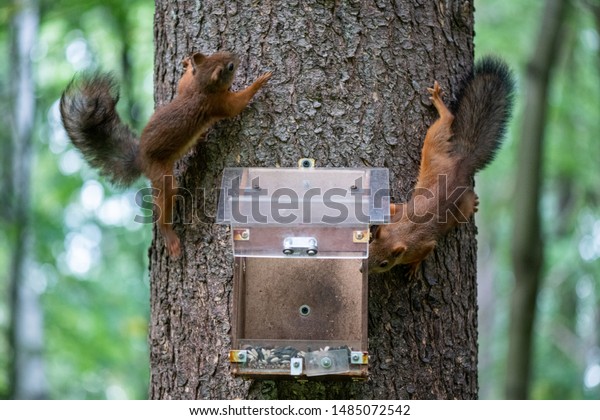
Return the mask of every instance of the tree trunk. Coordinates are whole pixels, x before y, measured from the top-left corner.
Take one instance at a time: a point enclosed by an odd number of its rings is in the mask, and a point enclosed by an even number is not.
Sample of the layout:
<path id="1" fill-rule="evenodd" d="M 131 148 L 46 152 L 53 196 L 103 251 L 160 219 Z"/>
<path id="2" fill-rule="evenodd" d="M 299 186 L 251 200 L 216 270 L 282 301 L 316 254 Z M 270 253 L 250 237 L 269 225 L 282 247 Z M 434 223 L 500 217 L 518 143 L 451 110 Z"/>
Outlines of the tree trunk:
<path id="1" fill-rule="evenodd" d="M 30 182 L 32 159 L 33 131 L 35 119 L 35 87 L 31 57 L 38 34 L 39 14 L 37 0 L 15 1 L 15 12 L 11 33 L 11 65 L 12 143 L 11 147 L 8 151 L 12 168 L 6 193 L 10 210 L 7 222 L 13 240 L 9 280 L 10 284 L 10 314 L 9 341 L 11 357 L 10 388 L 10 396 L 14 399 L 38 399 L 47 397 L 47 392 L 43 364 L 43 315 L 38 293 L 31 283 L 32 279 L 29 270 L 31 246 L 30 219 Z"/>
<path id="2" fill-rule="evenodd" d="M 176 222 L 175 228 L 182 240 L 183 256 L 179 261 L 170 261 L 160 235 L 156 234 L 150 251 L 151 298 L 151 398 L 195 399 L 268 398 L 402 399 L 415 398 L 477 398 L 476 242 L 474 224 L 462 226 L 444 238 L 413 281 L 401 267 L 386 276 L 373 276 L 369 282 L 369 325 L 370 380 L 360 383 L 272 381 L 244 381 L 231 376 L 228 357 L 231 327 L 233 262 L 229 229 L 214 224 L 221 174 L 225 167 L 294 167 L 301 156 L 315 158 L 319 167 L 388 167 L 395 200 L 406 200 L 417 178 L 421 148 L 428 125 L 437 117 L 426 90 L 437 79 L 446 91 L 446 99 L 452 100 L 460 78 L 471 69 L 473 58 L 473 2 L 418 1 L 386 2 L 263 1 L 259 2 L 212 0 L 202 2 L 157 0 L 155 16 L 155 96 L 158 106 L 173 98 L 183 57 L 194 51 L 210 53 L 220 50 L 236 51 L 241 61 L 233 90 L 241 88 L 269 69 L 275 75 L 239 117 L 218 123 L 201 143 L 176 166 L 180 185 L 197 196 L 178 201 L 177 215 L 191 224 Z"/>
<path id="3" fill-rule="evenodd" d="M 528 399 L 531 373 L 532 336 L 543 258 L 543 244 L 540 227 L 539 203 L 541 183 L 544 130 L 550 72 L 559 49 L 561 37 L 560 29 L 566 7 L 566 0 L 548 0 L 546 6 L 536 46 L 527 66 L 524 116 L 518 158 L 517 183 L 515 201 L 515 214 L 513 232 L 512 258 L 515 277 L 515 286 L 511 299 L 511 316 L 509 330 L 509 344 L 506 386 L 506 398 L 511 399 Z"/>

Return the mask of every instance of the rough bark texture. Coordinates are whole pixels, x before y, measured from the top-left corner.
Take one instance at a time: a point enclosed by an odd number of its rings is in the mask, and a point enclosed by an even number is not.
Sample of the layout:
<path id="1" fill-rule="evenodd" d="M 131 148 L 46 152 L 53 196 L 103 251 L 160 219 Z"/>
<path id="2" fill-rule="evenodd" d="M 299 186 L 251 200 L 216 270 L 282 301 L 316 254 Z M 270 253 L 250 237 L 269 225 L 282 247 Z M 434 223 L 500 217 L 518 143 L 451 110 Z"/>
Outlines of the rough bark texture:
<path id="1" fill-rule="evenodd" d="M 525 112 L 521 134 L 517 177 L 518 183 L 516 190 L 513 235 L 512 258 L 515 277 L 515 288 L 511 297 L 511 315 L 509 331 L 509 346 L 507 372 L 505 391 L 507 399 L 526 399 L 529 395 L 533 341 L 533 328 L 535 319 L 537 295 L 540 287 L 541 273 L 543 261 L 543 243 L 541 235 L 539 205 L 542 174 L 544 128 L 546 124 L 546 110 L 550 73 L 562 39 L 560 30 L 567 4 L 567 0 L 548 0 L 545 9 L 536 45 L 528 63 L 526 77 Z"/>
<path id="2" fill-rule="evenodd" d="M 406 200 L 416 179 L 421 149 L 426 129 L 436 116 L 426 90 L 437 79 L 446 90 L 446 98 L 452 100 L 459 78 L 471 68 L 473 57 L 473 6 L 471 1 L 355 1 L 252 2 L 157 0 L 155 20 L 155 93 L 158 106 L 173 97 L 183 58 L 192 51 L 230 50 L 239 54 L 241 62 L 233 89 L 245 86 L 265 71 L 273 70 L 274 76 L 239 118 L 218 123 L 208 134 L 207 139 L 177 165 L 180 185 L 195 193 L 195 200 L 188 197 L 178 203 L 178 215 L 190 224 L 175 224 L 183 245 L 183 257 L 175 263 L 168 258 L 161 238 L 156 235 L 150 253 L 151 285 L 151 398 L 360 398 L 477 398 L 477 323 L 474 224 L 466 225 L 446 236 L 415 279 L 409 281 L 401 268 L 386 276 L 373 276 L 369 282 L 369 319 L 370 379 L 363 383 L 245 381 L 231 377 L 227 355 L 230 345 L 233 261 L 228 227 L 213 224 L 218 200 L 213 191 L 219 186 L 222 170 L 228 166 L 293 167 L 301 156 L 315 158 L 319 166 L 346 167 L 362 166 L 389 167 L 395 200 Z"/>

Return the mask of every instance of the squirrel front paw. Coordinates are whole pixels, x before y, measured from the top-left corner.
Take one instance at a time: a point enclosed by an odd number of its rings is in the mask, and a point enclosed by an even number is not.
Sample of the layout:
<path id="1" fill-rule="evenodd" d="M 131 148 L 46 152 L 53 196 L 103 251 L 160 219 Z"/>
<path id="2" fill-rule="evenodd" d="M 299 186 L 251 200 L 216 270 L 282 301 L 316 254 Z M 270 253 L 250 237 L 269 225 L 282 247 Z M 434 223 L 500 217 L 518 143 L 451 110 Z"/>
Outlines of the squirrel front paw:
<path id="1" fill-rule="evenodd" d="M 260 76 L 255 82 L 259 87 L 261 87 L 272 77 L 273 73 L 270 71 L 269 71 Z"/>

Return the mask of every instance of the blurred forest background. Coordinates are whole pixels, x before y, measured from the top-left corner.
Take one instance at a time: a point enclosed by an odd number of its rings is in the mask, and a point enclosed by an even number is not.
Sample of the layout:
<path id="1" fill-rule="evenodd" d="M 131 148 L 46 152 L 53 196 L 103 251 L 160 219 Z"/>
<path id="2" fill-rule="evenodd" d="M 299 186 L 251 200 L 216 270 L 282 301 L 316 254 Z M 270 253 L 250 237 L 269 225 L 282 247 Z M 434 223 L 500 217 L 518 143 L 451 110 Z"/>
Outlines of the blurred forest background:
<path id="1" fill-rule="evenodd" d="M 76 72 L 99 68 L 113 71 L 121 82 L 121 114 L 139 131 L 153 111 L 153 2 L 148 0 L 19 0 L 1 0 L 0 11 L 0 187 L 4 198 L 0 215 L 0 398 L 105 399 L 146 399 L 149 367 L 147 340 L 149 297 L 147 250 L 151 239 L 151 226 L 133 222 L 134 216 L 142 213 L 135 201 L 135 189 L 116 191 L 95 174 L 70 145 L 59 121 L 58 102 L 61 93 Z M 534 250 L 543 256 L 537 301 L 530 305 L 534 318 L 531 376 L 528 397 L 543 399 L 600 399 L 600 144 L 597 139 L 600 132 L 600 3 L 596 0 L 571 0 L 564 11 L 549 74 L 539 188 L 540 240 Z M 542 18 L 549 2 L 521 0 L 476 0 L 476 58 L 491 52 L 503 56 L 517 72 L 519 94 L 508 138 L 496 161 L 476 178 L 481 205 L 476 219 L 479 230 L 480 398 L 506 398 L 507 372 L 515 360 L 509 354 L 511 303 L 516 280 L 513 258 L 515 217 L 523 181 L 517 179 L 520 143 L 527 110 L 525 104 L 528 63 L 535 63 Z M 15 289 L 14 278 L 23 279 Z"/>

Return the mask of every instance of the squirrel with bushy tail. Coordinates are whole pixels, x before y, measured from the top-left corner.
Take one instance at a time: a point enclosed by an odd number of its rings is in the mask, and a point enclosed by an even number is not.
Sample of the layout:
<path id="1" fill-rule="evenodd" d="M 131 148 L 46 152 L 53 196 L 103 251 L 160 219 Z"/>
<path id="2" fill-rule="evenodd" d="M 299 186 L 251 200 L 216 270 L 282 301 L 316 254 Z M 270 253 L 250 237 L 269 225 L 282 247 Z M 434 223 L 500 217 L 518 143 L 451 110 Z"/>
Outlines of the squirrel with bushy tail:
<path id="1" fill-rule="evenodd" d="M 514 91 L 514 78 L 508 66 L 499 58 L 487 57 L 476 63 L 472 73 L 467 76 L 458 90 L 456 103 L 449 110 L 442 99 L 442 91 L 437 81 L 430 90 L 432 102 L 440 117 L 428 128 L 423 146 L 419 172 L 415 188 L 408 202 L 391 206 L 392 223 L 376 227 L 369 248 L 368 266 L 370 272 L 385 272 L 397 265 L 406 265 L 410 267 L 410 274 L 414 274 L 423 260 L 431 253 L 442 236 L 461 223 L 466 223 L 477 210 L 478 198 L 473 189 L 473 176 L 491 162 L 500 146 L 512 111 Z"/>
<path id="2" fill-rule="evenodd" d="M 235 92 L 229 91 L 239 62 L 234 54 L 227 52 L 218 52 L 209 56 L 197 52 L 183 60 L 184 72 L 178 83 L 177 94 L 172 101 L 156 110 L 138 138 L 121 120 L 116 110 L 119 95 L 114 78 L 108 74 L 97 73 L 72 81 L 63 94 L 60 101 L 60 110 L 63 124 L 72 142 L 81 152 L 90 165 L 98 170 L 114 184 L 120 186 L 129 186 L 143 174 L 150 179 L 152 186 L 158 193 L 154 199 L 158 215 L 157 223 L 171 258 L 178 258 L 181 253 L 180 241 L 172 226 L 173 199 L 177 188 L 173 174 L 173 164 L 202 138 L 205 133 L 216 121 L 238 115 L 258 91 L 271 77 L 271 72 L 265 73 L 245 89 Z"/>

